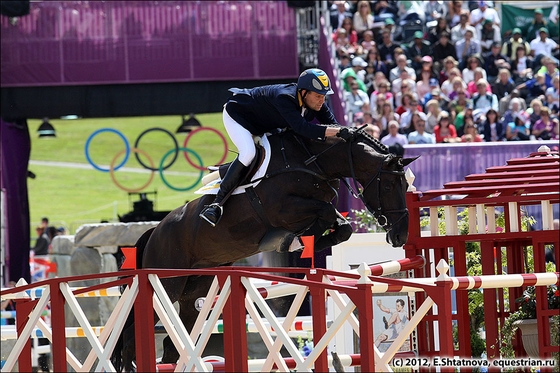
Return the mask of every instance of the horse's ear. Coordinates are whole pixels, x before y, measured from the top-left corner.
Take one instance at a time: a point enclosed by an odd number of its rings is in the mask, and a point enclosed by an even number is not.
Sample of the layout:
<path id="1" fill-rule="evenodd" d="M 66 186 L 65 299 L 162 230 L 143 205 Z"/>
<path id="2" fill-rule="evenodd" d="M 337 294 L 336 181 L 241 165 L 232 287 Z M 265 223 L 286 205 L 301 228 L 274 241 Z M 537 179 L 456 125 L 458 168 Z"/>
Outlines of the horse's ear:
<path id="1" fill-rule="evenodd" d="M 385 159 L 383 161 L 384 166 L 389 166 L 393 163 L 397 161 L 401 158 L 396 156 L 392 153 L 388 153 L 390 154 L 385 155 Z"/>
<path id="2" fill-rule="evenodd" d="M 411 158 L 407 158 L 403 159 L 402 163 L 403 163 L 404 166 L 407 166 L 408 165 L 420 157 L 421 156 L 416 156 L 418 157 Z"/>

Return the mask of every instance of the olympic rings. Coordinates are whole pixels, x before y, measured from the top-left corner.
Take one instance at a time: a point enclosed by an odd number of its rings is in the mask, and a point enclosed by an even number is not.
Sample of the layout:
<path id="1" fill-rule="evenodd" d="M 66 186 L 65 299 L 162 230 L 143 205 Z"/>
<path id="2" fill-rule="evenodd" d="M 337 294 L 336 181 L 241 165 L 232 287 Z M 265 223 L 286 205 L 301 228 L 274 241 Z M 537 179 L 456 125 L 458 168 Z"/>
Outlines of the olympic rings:
<path id="1" fill-rule="evenodd" d="M 189 133 L 185 139 L 183 147 L 179 147 L 178 143 L 173 134 L 167 130 L 162 128 L 155 127 L 143 131 L 136 140 L 133 148 L 131 148 L 129 142 L 122 132 L 112 128 L 104 128 L 94 131 L 88 138 L 85 145 L 85 155 L 88 162 L 96 169 L 103 172 L 109 172 L 112 180 L 119 189 L 132 193 L 138 192 L 147 187 L 153 180 L 155 171 L 159 171 L 160 176 L 164 184 L 171 189 L 177 191 L 187 191 L 192 189 L 202 180 L 205 169 L 201 156 L 192 149 L 187 148 L 188 142 L 192 135 L 203 130 L 209 130 L 217 134 L 224 144 L 224 153 L 218 164 L 223 163 L 227 157 L 228 151 L 228 145 L 226 137 L 217 129 L 206 127 L 199 128 Z M 117 153 L 111 162 L 109 168 L 104 168 L 99 166 L 94 163 L 90 156 L 90 146 L 92 141 L 95 136 L 103 132 L 111 132 L 119 136 L 124 142 L 125 148 Z M 193 184 L 183 188 L 178 188 L 170 185 L 163 175 L 163 171 L 174 165 L 180 151 L 184 152 L 185 158 L 190 165 L 200 171 L 199 178 Z M 148 182 L 137 188 L 126 188 L 117 181 L 114 172 L 121 168 L 128 161 L 131 151 L 134 153 L 137 160 L 143 168 L 152 171 Z M 160 131 L 165 133 L 170 136 L 174 144 L 174 148 L 168 151 L 161 160 L 158 167 L 154 165 L 153 159 L 145 151 L 138 148 L 141 138 L 150 131 Z M 172 160 L 164 166 L 165 160 L 170 156 L 173 151 L 175 153 Z M 145 156 L 148 160 L 149 165 L 144 164 L 140 158 L 139 154 Z M 115 166 L 118 157 L 125 153 L 123 161 Z M 198 162 L 198 165 L 190 160 L 188 152 L 192 154 Z"/>
<path id="2" fill-rule="evenodd" d="M 222 141 L 224 145 L 224 153 L 221 159 L 216 163 L 221 165 L 227 157 L 228 151 L 228 145 L 227 140 L 223 134 L 219 131 L 213 128 L 209 127 L 199 127 L 188 134 L 183 144 L 183 147 L 186 148 L 189 140 L 194 134 L 204 130 L 212 131 L 218 135 Z M 200 166 L 195 165 L 190 159 L 188 155 L 188 152 L 184 152 L 185 158 L 190 165 L 202 171 L 206 171 L 206 168 L 202 166 L 202 161 Z"/>
<path id="3" fill-rule="evenodd" d="M 175 154 L 171 162 L 166 166 L 162 168 L 165 170 L 174 164 L 176 160 L 179 153 L 179 147 L 177 141 L 174 136 L 171 132 L 165 129 L 161 128 L 151 128 L 142 132 L 138 137 L 133 148 L 137 148 L 141 138 L 147 133 L 153 131 L 160 131 L 168 134 L 171 138 L 174 144 L 175 150 L 174 148 Z M 158 168 L 149 167 L 144 164 L 140 159 L 137 152 L 135 156 L 138 162 L 145 168 L 154 171 L 158 171 Z M 161 164 L 159 169 L 162 169 Z"/>
<path id="4" fill-rule="evenodd" d="M 152 182 L 155 172 L 152 170 L 150 177 L 147 183 L 135 189 L 131 189 L 123 187 L 116 179 L 114 174 L 114 170 L 113 166 L 116 160 L 125 150 L 122 150 L 116 154 L 112 161 L 110 165 L 110 172 L 111 178 L 117 187 L 121 188 L 120 189 L 130 193 L 135 193 L 140 191 L 144 189 Z M 153 169 L 154 164 L 151 158 L 148 153 L 140 149 L 134 148 L 129 149 L 136 154 L 140 153 L 145 156 L 148 160 Z"/>
<path id="5" fill-rule="evenodd" d="M 192 189 L 201 181 L 203 177 L 204 171 L 201 170 L 199 174 L 199 178 L 191 185 L 187 187 L 183 188 L 178 188 L 173 186 L 168 183 L 163 174 L 164 167 L 162 167 L 165 160 L 174 150 L 172 149 L 166 153 L 162 158 L 159 169 L 160 176 L 164 184 L 171 189 L 177 191 L 187 191 Z M 194 151 L 185 147 L 177 149 L 186 153 L 188 152 L 192 153 L 198 160 L 201 166 L 204 164 L 200 156 Z"/>
<path id="6" fill-rule="evenodd" d="M 98 134 L 102 132 L 112 132 L 118 135 L 122 139 L 125 144 L 126 150 L 125 148 L 126 154 L 123 160 L 119 165 L 114 168 L 114 170 L 120 169 L 127 161 L 129 157 L 130 153 L 130 147 L 128 141 L 124 135 L 119 131 L 115 129 L 109 128 L 103 128 L 95 131 L 89 136 L 86 142 L 85 147 L 85 155 L 88 162 L 96 169 L 103 172 L 108 172 L 111 170 L 102 168 L 93 163 L 89 154 L 89 147 L 92 139 Z"/>

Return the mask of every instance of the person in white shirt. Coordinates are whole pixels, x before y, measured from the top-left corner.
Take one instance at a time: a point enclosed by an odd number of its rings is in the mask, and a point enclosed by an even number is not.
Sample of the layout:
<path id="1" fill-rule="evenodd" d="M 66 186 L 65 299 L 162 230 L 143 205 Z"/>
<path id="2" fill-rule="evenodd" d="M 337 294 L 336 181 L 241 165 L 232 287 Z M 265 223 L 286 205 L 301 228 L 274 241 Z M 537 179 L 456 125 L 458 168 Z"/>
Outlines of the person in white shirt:
<path id="1" fill-rule="evenodd" d="M 357 5 L 357 10 L 353 16 L 353 24 L 354 28 L 358 34 L 360 38 L 365 30 L 374 28 L 374 17 L 372 13 L 371 7 L 368 1 L 364 0 L 360 0 Z"/>
<path id="2" fill-rule="evenodd" d="M 353 82 L 351 85 L 351 92 L 344 92 L 344 99 L 346 103 L 346 113 L 349 118 L 353 118 L 354 114 L 364 111 L 363 110 L 364 105 L 368 105 L 365 107 L 369 107 L 370 102 L 367 93 L 360 90 L 357 82 Z"/>
<path id="3" fill-rule="evenodd" d="M 539 30 L 539 38 L 536 38 L 530 42 L 531 54 L 536 57 L 540 54 L 547 56 L 552 56 L 552 51 L 558 49 L 559 45 L 553 40 L 548 37 L 549 33 L 547 28 L 541 27 Z"/>
<path id="4" fill-rule="evenodd" d="M 408 140 L 409 144 L 434 144 L 436 143 L 434 135 L 425 131 L 426 122 L 427 118 L 426 114 L 422 112 L 418 113 L 418 118 L 415 126 L 416 130 L 412 132 L 408 135 Z"/>
<path id="5" fill-rule="evenodd" d="M 472 11 L 470 15 L 470 24 L 476 28 L 477 32 L 479 32 L 485 19 L 490 19 L 494 25 L 500 27 L 501 21 L 497 12 L 495 9 L 488 7 L 487 1 L 478 1 L 479 8 Z"/>
<path id="6" fill-rule="evenodd" d="M 404 135 L 399 133 L 399 122 L 393 120 L 388 123 L 388 127 L 389 133 L 381 139 L 381 143 L 389 147 L 394 145 L 398 143 L 402 146 L 408 144 L 408 138 Z"/>
<path id="7" fill-rule="evenodd" d="M 472 26 L 468 24 L 469 18 L 469 12 L 466 8 L 461 11 L 459 24 L 458 24 L 451 29 L 451 40 L 454 44 L 460 40 L 464 38 L 466 31 L 469 30 L 472 32 L 474 37 L 476 37 L 477 33 L 476 29 Z"/>
<path id="8" fill-rule="evenodd" d="M 408 72 L 410 78 L 414 80 L 416 80 L 416 73 L 414 69 L 412 68 L 407 66 L 407 59 L 406 55 L 402 54 L 397 57 L 397 66 L 394 68 L 390 70 L 390 79 L 391 85 L 398 78 L 400 77 L 402 71 L 405 70 Z M 394 86 L 393 88 L 393 93 L 394 91 Z"/>
<path id="9" fill-rule="evenodd" d="M 456 42 L 455 46 L 458 59 L 459 59 L 460 65 L 464 65 L 467 59 L 471 56 L 475 54 L 481 54 L 481 46 L 479 40 L 475 39 L 473 34 L 471 30 L 466 30 L 464 38 Z"/>
<path id="10" fill-rule="evenodd" d="M 488 110 L 493 109 L 497 111 L 499 109 L 497 96 L 494 94 L 490 94 L 486 91 L 488 83 L 485 79 L 479 79 L 476 83 L 477 92 L 473 97 L 473 107 L 474 111 L 479 110 L 480 112 L 485 114 Z"/>

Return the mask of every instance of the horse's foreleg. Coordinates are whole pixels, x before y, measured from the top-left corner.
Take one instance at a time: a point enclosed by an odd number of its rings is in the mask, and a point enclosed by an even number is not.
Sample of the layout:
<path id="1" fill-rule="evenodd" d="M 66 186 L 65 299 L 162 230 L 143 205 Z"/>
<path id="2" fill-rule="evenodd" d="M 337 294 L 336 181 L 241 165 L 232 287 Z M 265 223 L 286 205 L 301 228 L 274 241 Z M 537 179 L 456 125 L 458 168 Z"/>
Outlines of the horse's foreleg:
<path id="1" fill-rule="evenodd" d="M 337 216 L 336 221 L 332 227 L 332 231 L 324 235 L 320 236 L 318 240 L 316 240 L 315 245 L 315 251 L 320 251 L 346 241 L 348 240 L 353 232 L 353 229 L 350 223 L 336 210 Z"/>
<path id="2" fill-rule="evenodd" d="M 310 235 L 315 236 L 315 251 L 321 251 L 329 247 L 336 245 L 349 239 L 353 231 L 351 224 L 335 209 L 333 205 L 329 203 L 325 203 L 325 204 L 318 214 L 318 218 L 310 228 L 302 234 L 303 236 Z"/>

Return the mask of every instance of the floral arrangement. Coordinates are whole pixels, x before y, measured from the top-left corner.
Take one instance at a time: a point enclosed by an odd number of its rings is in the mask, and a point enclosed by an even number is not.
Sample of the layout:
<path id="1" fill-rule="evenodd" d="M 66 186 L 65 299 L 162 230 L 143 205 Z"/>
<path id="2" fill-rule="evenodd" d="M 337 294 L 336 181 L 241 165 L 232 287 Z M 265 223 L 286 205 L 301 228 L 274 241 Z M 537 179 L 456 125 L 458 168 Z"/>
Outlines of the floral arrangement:
<path id="1" fill-rule="evenodd" d="M 522 297 L 518 298 L 514 301 L 520 305 L 517 311 L 515 311 L 519 313 L 520 319 L 532 319 L 536 318 L 536 288 L 533 286 L 529 286 L 523 293 Z M 556 285 L 547 286 L 548 309 L 560 309 L 560 290 Z"/>
<path id="2" fill-rule="evenodd" d="M 501 335 L 502 343 L 500 347 L 500 351 L 502 358 L 514 358 L 513 346 L 510 341 L 515 337 L 518 327 L 517 323 L 519 320 L 536 319 L 537 315 L 537 307 L 536 286 L 529 286 L 523 293 L 523 295 L 515 300 L 515 303 L 519 304 L 518 309 L 510 314 L 505 320 L 501 330 Z M 548 310 L 560 309 L 560 289 L 555 285 L 551 285 L 547 287 L 547 292 Z M 551 317 L 550 323 L 551 329 L 551 345 L 560 345 L 560 314 Z M 553 353 L 553 357 L 556 361 L 556 364 L 560 364 L 560 353 Z M 553 263 L 547 263 L 547 272 L 553 271 Z"/>

